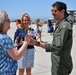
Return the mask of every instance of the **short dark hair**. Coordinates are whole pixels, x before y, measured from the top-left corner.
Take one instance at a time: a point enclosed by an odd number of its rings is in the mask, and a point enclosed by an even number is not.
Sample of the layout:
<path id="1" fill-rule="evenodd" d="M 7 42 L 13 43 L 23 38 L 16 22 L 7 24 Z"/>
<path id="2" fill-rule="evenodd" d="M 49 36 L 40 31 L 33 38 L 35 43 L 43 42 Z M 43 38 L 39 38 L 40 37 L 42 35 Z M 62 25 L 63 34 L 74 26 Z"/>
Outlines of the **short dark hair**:
<path id="1" fill-rule="evenodd" d="M 66 18 L 69 14 L 67 12 L 67 5 L 63 2 L 58 1 L 53 4 L 51 5 L 54 7 L 55 7 L 55 5 L 60 12 L 63 8 L 65 11 L 65 16 Z"/>
<path id="2" fill-rule="evenodd" d="M 48 23 L 51 23 L 51 20 L 49 18 Z"/>
<path id="3" fill-rule="evenodd" d="M 66 12 L 67 8 L 67 7 L 65 3 L 57 1 L 58 2 L 56 2 L 51 6 L 55 7 L 55 5 L 60 12 L 63 8 Z"/>

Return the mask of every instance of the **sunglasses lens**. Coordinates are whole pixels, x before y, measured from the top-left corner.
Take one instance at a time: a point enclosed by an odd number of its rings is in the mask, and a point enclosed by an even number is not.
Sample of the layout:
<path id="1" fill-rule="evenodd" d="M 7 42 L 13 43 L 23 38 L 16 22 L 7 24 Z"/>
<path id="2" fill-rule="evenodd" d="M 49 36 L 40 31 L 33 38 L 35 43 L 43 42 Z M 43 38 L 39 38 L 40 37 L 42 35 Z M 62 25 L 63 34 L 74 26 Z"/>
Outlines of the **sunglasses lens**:
<path id="1" fill-rule="evenodd" d="M 51 10 L 52 13 L 56 14 L 57 11 L 55 10 Z"/>

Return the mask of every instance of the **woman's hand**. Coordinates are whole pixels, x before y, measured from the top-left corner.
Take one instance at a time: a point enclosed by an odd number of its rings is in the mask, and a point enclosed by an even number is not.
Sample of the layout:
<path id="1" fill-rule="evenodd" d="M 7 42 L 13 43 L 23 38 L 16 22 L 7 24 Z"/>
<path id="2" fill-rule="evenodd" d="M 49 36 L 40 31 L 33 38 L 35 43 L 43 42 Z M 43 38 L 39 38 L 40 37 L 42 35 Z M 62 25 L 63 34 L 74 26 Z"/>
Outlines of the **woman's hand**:
<path id="1" fill-rule="evenodd" d="M 27 34 L 24 39 L 28 44 L 29 44 L 29 43 L 31 39 L 31 33 L 30 32 L 28 33 Z"/>

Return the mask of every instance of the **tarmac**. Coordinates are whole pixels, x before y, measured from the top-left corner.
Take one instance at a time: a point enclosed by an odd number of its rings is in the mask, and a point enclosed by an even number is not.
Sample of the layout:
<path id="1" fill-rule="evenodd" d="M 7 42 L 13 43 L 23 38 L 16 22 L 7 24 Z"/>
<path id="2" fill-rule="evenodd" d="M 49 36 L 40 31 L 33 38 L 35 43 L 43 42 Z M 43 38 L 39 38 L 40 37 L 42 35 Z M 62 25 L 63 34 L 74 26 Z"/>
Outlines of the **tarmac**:
<path id="1" fill-rule="evenodd" d="M 35 57 L 34 64 L 34 68 L 32 68 L 32 75 L 51 75 L 51 52 L 45 52 L 45 49 L 44 49 L 40 47 L 36 47 L 35 45 Z M 76 75 L 76 63 L 75 65 L 76 61 L 76 57 L 75 59 L 76 55 L 76 39 L 75 41 L 76 37 L 76 24 L 74 24 L 73 27 L 73 44 L 71 53 L 73 61 L 73 69 L 71 74 L 69 75 Z M 42 41 L 46 41 L 50 43 L 52 42 L 53 35 L 49 33 L 47 33 L 47 24 L 44 24 L 42 28 Z M 10 24 L 11 29 L 9 30 L 7 34 L 13 39 L 11 40 L 13 40 L 15 29 L 16 31 L 16 27 L 15 22 L 11 22 L 11 26 Z M 30 26 L 34 28 L 35 24 L 33 24 Z M 15 75 L 18 75 L 18 71 L 17 69 L 17 74 Z M 23 74 L 26 75 L 26 73 Z"/>

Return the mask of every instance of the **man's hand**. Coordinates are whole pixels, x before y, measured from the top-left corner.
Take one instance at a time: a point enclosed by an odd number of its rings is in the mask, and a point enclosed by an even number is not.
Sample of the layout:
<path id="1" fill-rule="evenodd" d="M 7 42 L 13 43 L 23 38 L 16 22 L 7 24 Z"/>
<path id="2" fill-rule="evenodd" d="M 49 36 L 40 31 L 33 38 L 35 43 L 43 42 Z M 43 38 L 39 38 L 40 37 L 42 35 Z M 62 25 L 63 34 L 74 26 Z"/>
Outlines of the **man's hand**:
<path id="1" fill-rule="evenodd" d="M 37 40 L 33 39 L 31 39 L 29 43 L 29 45 L 36 45 L 37 44 Z"/>

